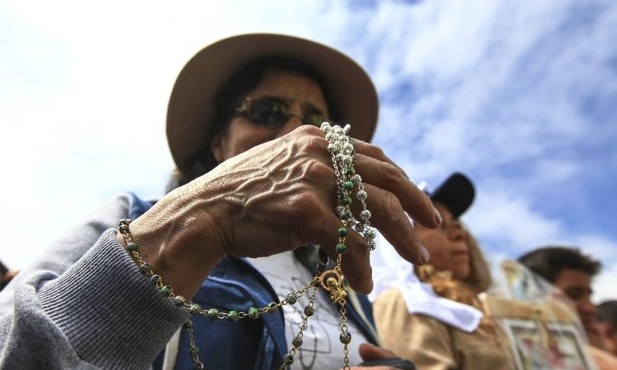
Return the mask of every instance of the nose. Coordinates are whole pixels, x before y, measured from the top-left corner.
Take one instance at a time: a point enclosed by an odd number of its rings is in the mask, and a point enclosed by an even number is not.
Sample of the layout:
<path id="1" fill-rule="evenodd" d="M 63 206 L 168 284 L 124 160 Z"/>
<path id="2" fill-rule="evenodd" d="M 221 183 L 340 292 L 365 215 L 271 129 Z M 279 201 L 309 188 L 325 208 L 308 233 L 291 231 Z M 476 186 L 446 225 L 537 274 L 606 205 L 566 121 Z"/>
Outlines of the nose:
<path id="1" fill-rule="evenodd" d="M 449 225 L 448 230 L 448 236 L 451 240 L 455 240 L 455 241 L 464 239 L 465 237 L 465 233 L 460 224 L 458 221 L 454 221 Z"/>
<path id="2" fill-rule="evenodd" d="M 584 315 L 588 317 L 593 317 L 597 316 L 597 309 L 595 305 L 593 304 L 589 298 L 585 298 L 579 303 L 578 308 L 578 309 L 582 315 Z"/>

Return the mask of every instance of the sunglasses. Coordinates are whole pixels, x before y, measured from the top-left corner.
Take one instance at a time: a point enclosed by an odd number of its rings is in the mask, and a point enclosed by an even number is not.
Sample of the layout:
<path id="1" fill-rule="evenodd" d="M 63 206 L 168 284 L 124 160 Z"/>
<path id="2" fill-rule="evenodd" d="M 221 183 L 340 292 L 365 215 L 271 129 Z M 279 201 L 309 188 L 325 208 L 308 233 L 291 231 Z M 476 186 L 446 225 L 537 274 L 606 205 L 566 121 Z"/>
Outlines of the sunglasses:
<path id="1" fill-rule="evenodd" d="M 236 116 L 240 115 L 245 117 L 250 121 L 260 126 L 275 129 L 281 129 L 292 117 L 296 117 L 304 124 L 319 126 L 325 119 L 324 115 L 320 113 L 311 113 L 301 116 L 289 112 L 289 105 L 277 99 L 268 97 L 254 99 L 246 98 L 242 104 L 235 111 Z"/>

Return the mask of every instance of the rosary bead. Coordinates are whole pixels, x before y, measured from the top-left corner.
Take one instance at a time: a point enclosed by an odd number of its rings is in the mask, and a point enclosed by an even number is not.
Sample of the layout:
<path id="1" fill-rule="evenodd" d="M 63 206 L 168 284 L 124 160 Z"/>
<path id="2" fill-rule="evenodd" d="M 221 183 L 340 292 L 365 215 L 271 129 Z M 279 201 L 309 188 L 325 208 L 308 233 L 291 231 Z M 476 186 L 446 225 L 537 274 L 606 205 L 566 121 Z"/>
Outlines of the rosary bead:
<path id="1" fill-rule="evenodd" d="M 339 243 L 336 248 L 337 253 L 339 253 L 341 254 L 346 252 L 347 250 L 347 248 L 345 244 Z"/>
<path id="2" fill-rule="evenodd" d="M 130 242 L 128 243 L 127 244 L 127 249 L 130 253 L 131 252 L 137 251 L 138 247 L 138 245 L 134 242 Z"/>
<path id="3" fill-rule="evenodd" d="M 283 362 L 287 365 L 291 365 L 294 361 L 294 356 L 290 354 L 286 354 L 283 359 Z"/>
<path id="4" fill-rule="evenodd" d="M 371 240 L 367 242 L 367 247 L 368 247 L 370 251 L 372 251 L 376 249 L 376 244 L 374 240 Z"/>
<path id="5" fill-rule="evenodd" d="M 351 341 L 351 334 L 348 332 L 343 332 L 345 333 L 341 333 L 340 338 L 341 343 L 345 344 L 349 344 Z"/>
<path id="6" fill-rule="evenodd" d="M 292 294 L 288 294 L 286 298 L 287 302 L 292 305 L 296 303 L 297 302 L 297 298 L 295 294 L 291 293 Z"/>
<path id="7" fill-rule="evenodd" d="M 159 289 L 161 294 L 166 297 L 169 297 L 171 294 L 172 290 L 170 286 L 164 285 Z"/>
<path id="8" fill-rule="evenodd" d="M 248 311 L 248 317 L 251 319 L 258 319 L 260 315 L 259 309 L 255 307 L 250 307 Z"/>
<path id="9" fill-rule="evenodd" d="M 313 307 L 309 306 L 306 306 L 304 310 L 304 314 L 309 317 L 313 315 L 314 314 L 314 310 Z"/>
<path id="10" fill-rule="evenodd" d="M 237 311 L 233 310 L 232 310 L 228 312 L 228 318 L 232 321 L 238 321 L 239 319 L 239 313 Z"/>
<path id="11" fill-rule="evenodd" d="M 366 191 L 362 190 L 361 190 L 356 193 L 356 195 L 357 199 L 361 201 L 365 201 L 367 199 L 368 195 Z"/>
<path id="12" fill-rule="evenodd" d="M 173 298 L 175 306 L 180 306 L 184 305 L 185 301 L 185 298 L 182 296 L 178 295 Z"/>
<path id="13" fill-rule="evenodd" d="M 219 315 L 219 311 L 218 310 L 214 308 L 209 308 L 211 309 L 208 309 L 206 314 L 208 318 L 212 321 L 216 320 L 217 319 Z"/>
<path id="14" fill-rule="evenodd" d="M 340 237 L 344 237 L 347 236 L 348 232 L 348 230 L 344 227 L 342 227 L 338 229 L 338 234 Z"/>
<path id="15" fill-rule="evenodd" d="M 366 229 L 365 236 L 366 238 L 370 240 L 371 240 L 375 239 L 376 235 L 376 233 L 375 229 L 369 227 L 367 231 Z"/>
<path id="16" fill-rule="evenodd" d="M 292 341 L 292 345 L 297 348 L 301 346 L 302 344 L 302 339 L 300 337 L 296 336 Z"/>
<path id="17" fill-rule="evenodd" d="M 124 234 L 128 232 L 129 230 L 129 226 L 130 220 L 126 219 L 121 219 L 119 222 L 119 231 Z"/>
<path id="18" fill-rule="evenodd" d="M 200 312 L 201 308 L 201 306 L 200 305 L 196 303 L 192 303 L 189 309 L 191 314 L 198 314 Z"/>

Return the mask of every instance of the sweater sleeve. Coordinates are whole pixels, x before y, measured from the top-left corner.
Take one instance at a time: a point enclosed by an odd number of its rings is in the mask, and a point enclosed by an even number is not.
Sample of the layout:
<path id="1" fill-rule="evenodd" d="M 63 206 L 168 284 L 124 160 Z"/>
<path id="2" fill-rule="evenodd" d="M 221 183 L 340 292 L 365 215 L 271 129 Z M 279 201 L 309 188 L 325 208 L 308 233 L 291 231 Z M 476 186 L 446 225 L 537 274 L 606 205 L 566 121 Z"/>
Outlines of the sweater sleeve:
<path id="1" fill-rule="evenodd" d="M 2 330 L 0 339 L 2 354 L 0 358 L 0 368 L 39 369 L 103 368 L 108 369 L 147 369 L 173 334 L 190 315 L 185 310 L 175 307 L 171 301 L 159 294 L 116 240 L 115 230 L 107 230 L 101 237 L 94 247 L 60 276 L 50 272 L 40 272 L 29 277 L 25 283 L 15 288 L 14 311 L 2 314 L 0 326 Z"/>
<path id="2" fill-rule="evenodd" d="M 452 348 L 452 338 L 446 325 L 432 318 L 422 315 L 409 313 L 402 294 L 396 289 L 391 289 L 378 296 L 374 303 L 374 314 L 378 332 L 385 347 L 393 351 L 399 356 L 410 360 L 416 364 L 418 370 L 448 370 L 457 368 L 455 357 Z"/>

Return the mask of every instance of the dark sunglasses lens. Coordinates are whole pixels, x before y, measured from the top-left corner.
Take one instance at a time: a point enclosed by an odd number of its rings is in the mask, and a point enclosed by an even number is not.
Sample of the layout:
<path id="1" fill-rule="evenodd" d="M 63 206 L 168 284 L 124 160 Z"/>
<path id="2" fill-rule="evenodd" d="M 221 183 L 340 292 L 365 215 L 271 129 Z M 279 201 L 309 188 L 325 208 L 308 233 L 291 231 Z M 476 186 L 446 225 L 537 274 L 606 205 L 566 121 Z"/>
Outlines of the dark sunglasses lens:
<path id="1" fill-rule="evenodd" d="M 268 99 L 253 100 L 248 111 L 248 118 L 253 122 L 260 125 L 270 127 L 278 127 L 283 125 L 289 120 L 289 115 L 287 112 L 287 107 L 282 103 Z"/>
<path id="2" fill-rule="evenodd" d="M 324 115 L 318 114 L 309 114 L 305 116 L 302 119 L 303 124 L 318 126 L 318 128 L 325 119 Z"/>

